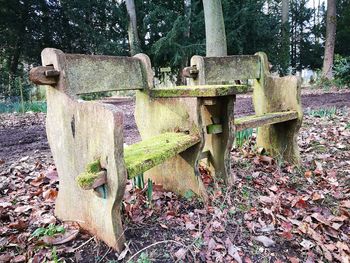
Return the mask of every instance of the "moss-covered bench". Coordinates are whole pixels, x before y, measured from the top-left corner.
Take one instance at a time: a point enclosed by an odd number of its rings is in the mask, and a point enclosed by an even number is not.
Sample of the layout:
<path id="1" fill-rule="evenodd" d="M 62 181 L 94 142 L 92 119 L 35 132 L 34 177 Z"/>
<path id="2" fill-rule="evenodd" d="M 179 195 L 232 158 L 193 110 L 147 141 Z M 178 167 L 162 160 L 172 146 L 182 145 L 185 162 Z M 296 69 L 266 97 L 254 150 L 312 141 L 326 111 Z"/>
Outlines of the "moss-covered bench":
<path id="1" fill-rule="evenodd" d="M 235 84 L 225 85 L 207 85 L 192 87 L 178 87 L 166 89 L 158 89 L 153 87 L 153 74 L 149 58 L 142 53 L 132 57 L 121 57 L 66 54 L 59 50 L 47 48 L 42 51 L 42 67 L 31 69 L 30 78 L 36 84 L 47 85 L 47 136 L 59 176 L 59 192 L 56 202 L 55 213 L 60 219 L 79 222 L 81 226 L 97 236 L 116 249 L 121 250 L 125 241 L 120 216 L 121 204 L 127 180 L 143 173 L 161 184 L 167 189 L 183 194 L 190 190 L 204 197 L 206 193 L 200 178 L 198 164 L 201 158 L 204 142 L 202 111 L 201 103 L 218 98 L 226 98 L 227 103 L 222 105 L 223 116 L 230 115 L 233 108 L 232 99 L 236 94 L 246 92 L 248 86 Z M 141 142 L 125 147 L 123 139 L 123 114 L 112 105 L 79 100 L 79 94 L 114 90 L 137 90 L 135 116 L 138 128 L 142 138 Z M 228 131 L 227 127 L 232 127 L 230 118 L 225 117 L 223 131 Z M 213 151 L 214 156 L 221 155 L 221 148 Z M 233 136 L 232 128 L 227 136 Z M 224 138 L 222 145 L 227 144 Z"/>
<path id="2" fill-rule="evenodd" d="M 235 132 L 250 128 L 259 127 L 257 137 L 257 144 L 265 149 L 271 154 L 297 165 L 301 162 L 297 142 L 297 135 L 302 122 L 303 115 L 300 98 L 300 79 L 294 76 L 282 77 L 272 76 L 269 71 L 267 58 L 266 54 L 260 52 L 254 55 L 244 55 L 221 57 L 209 57 L 193 56 L 191 60 L 191 66 L 183 70 L 185 76 L 189 78 L 188 87 L 174 87 L 155 89 L 148 91 L 138 91 L 135 113 L 137 125 L 143 138 L 148 138 L 161 130 L 171 126 L 175 123 L 184 126 L 188 126 L 186 120 L 192 119 L 198 129 L 201 139 L 194 153 L 190 168 L 185 165 L 181 166 L 182 170 L 187 172 L 183 176 L 179 173 L 172 174 L 173 161 L 166 162 L 148 171 L 144 175 L 165 186 L 165 188 L 181 194 L 190 189 L 200 195 L 205 196 L 200 178 L 197 169 L 199 162 L 205 162 L 212 176 L 224 179 L 229 185 L 235 181 L 230 168 L 234 165 L 231 161 L 231 151 L 234 141 Z M 234 106 L 237 94 L 247 92 L 247 85 L 236 85 L 237 79 L 242 83 L 252 82 L 255 115 L 238 118 L 234 118 Z M 161 117 L 162 121 L 154 128 L 154 124 L 162 113 L 169 114 L 169 118 Z M 175 114 L 171 113 L 169 109 L 175 110 Z M 146 120 L 141 117 L 147 114 Z M 194 175 L 190 172 L 194 170 Z"/>

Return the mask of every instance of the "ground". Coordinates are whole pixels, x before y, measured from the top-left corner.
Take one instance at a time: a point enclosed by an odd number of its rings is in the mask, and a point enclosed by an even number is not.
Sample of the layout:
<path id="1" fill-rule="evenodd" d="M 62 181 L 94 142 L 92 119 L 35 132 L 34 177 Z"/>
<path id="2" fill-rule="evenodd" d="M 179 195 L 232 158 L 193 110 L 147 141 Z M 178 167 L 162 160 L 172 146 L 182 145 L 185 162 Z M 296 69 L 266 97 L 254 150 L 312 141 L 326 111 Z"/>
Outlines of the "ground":
<path id="1" fill-rule="evenodd" d="M 126 249 L 120 255 L 93 237 L 81 230 L 77 224 L 61 222 L 53 216 L 54 202 L 58 189 L 58 178 L 47 142 L 44 128 L 45 114 L 0 114 L 0 262 L 41 262 L 48 261 L 59 262 L 111 262 L 115 261 L 152 262 L 332 262 L 349 262 L 350 209 L 350 92 L 312 94 L 305 93 L 301 98 L 306 116 L 298 139 L 304 166 L 299 169 L 277 159 L 273 159 L 254 147 L 254 135 L 241 147 L 231 152 L 234 163 L 233 171 L 237 177 L 236 185 L 227 189 L 220 181 L 215 181 L 202 169 L 202 178 L 210 193 L 209 205 L 204 205 L 192 196 L 181 198 L 172 193 L 162 191 L 162 187 L 154 184 L 151 204 L 147 199 L 147 189 L 133 189 L 129 183 L 123 204 L 125 234 L 128 241 Z M 125 113 L 125 143 L 130 144 L 139 140 L 133 114 L 134 104 L 132 100 L 109 100 Z M 251 100 L 248 95 L 237 98 L 236 115 L 252 114 Z M 320 107 L 334 110 L 319 111 Z"/>

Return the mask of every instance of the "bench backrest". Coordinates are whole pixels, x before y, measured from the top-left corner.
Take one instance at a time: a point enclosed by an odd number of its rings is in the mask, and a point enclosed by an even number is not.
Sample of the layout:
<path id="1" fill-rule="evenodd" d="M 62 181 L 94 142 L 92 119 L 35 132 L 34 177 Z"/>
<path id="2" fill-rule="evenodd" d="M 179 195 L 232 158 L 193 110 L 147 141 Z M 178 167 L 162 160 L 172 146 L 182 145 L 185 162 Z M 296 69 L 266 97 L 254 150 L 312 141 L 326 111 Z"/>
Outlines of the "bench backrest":
<path id="1" fill-rule="evenodd" d="M 139 54 L 133 57 L 125 57 L 92 55 L 70 54 L 66 54 L 59 50 L 49 48 L 43 50 L 42 55 L 43 66 L 53 65 L 55 69 L 60 71 L 60 77 L 58 87 L 68 94 L 73 95 L 107 91 L 134 90 L 139 90 L 149 88 L 152 83 L 149 79 L 147 68 L 150 59 L 145 54 Z"/>
<path id="2" fill-rule="evenodd" d="M 258 55 L 234 55 L 236 56 L 216 57 L 211 57 L 193 56 L 191 59 L 191 67 L 195 67 L 198 71 L 198 77 L 192 81 L 194 85 L 204 85 L 227 84 L 234 84 L 236 79 L 237 80 L 260 79 L 262 72 L 261 57 Z"/>

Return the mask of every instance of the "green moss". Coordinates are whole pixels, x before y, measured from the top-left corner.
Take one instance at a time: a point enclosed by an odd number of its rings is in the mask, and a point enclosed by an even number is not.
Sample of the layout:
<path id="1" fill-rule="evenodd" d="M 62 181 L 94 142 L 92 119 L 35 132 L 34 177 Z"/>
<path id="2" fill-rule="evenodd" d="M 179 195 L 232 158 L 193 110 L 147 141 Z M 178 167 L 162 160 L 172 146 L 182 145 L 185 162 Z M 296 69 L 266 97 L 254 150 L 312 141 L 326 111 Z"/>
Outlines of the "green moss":
<path id="1" fill-rule="evenodd" d="M 86 172 L 84 172 L 80 174 L 76 177 L 76 181 L 81 188 L 84 189 L 91 189 L 93 184 L 98 177 L 99 177 L 99 173 L 102 169 L 100 164 L 100 160 L 99 159 L 87 164 L 85 171 Z"/>
<path id="2" fill-rule="evenodd" d="M 128 173 L 129 180 L 130 179 L 140 174 L 141 174 L 155 166 L 161 163 L 194 145 L 200 141 L 199 137 L 182 133 L 165 133 L 132 145 L 126 148 L 125 147 L 124 157 Z"/>
<path id="3" fill-rule="evenodd" d="M 97 173 L 102 170 L 100 163 L 100 160 L 95 160 L 97 161 L 93 161 L 93 162 L 88 164 L 86 168 L 86 172 L 89 173 Z"/>
<path id="4" fill-rule="evenodd" d="M 76 179 L 77 184 L 78 182 L 79 187 L 81 187 L 83 189 L 91 189 L 95 181 L 98 177 L 98 173 L 94 173 L 84 172 L 85 173 L 81 173 Z"/>
<path id="5" fill-rule="evenodd" d="M 268 113 L 261 115 L 254 115 L 238 118 L 234 120 L 234 122 L 236 126 L 236 130 L 238 131 L 250 128 L 260 127 L 260 126 L 278 123 L 285 122 L 291 120 L 297 119 L 298 115 L 299 114 L 295 111 L 287 111 L 283 112 L 278 112 Z"/>
<path id="6" fill-rule="evenodd" d="M 234 95 L 239 93 L 243 93 L 247 92 L 248 87 L 245 85 L 203 85 L 201 86 L 181 86 L 165 88 L 159 88 L 150 90 L 150 95 L 154 97 L 214 97 L 221 96 Z"/>
<path id="7" fill-rule="evenodd" d="M 222 133 L 223 129 L 221 124 L 211 124 L 207 126 L 207 134 L 217 134 Z"/>

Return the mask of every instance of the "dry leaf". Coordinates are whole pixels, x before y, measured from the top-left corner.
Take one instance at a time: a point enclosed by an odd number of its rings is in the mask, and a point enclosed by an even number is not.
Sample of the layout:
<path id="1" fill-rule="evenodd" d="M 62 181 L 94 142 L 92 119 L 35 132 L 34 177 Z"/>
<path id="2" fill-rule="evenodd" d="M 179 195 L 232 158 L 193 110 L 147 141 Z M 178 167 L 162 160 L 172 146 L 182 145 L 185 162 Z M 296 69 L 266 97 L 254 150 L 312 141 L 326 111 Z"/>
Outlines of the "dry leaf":
<path id="1" fill-rule="evenodd" d="M 57 234 L 51 237 L 50 236 L 46 236 L 42 238 L 43 241 L 48 244 L 55 245 L 63 244 L 73 240 L 76 238 L 79 232 L 79 230 L 74 229 L 72 230 L 67 230 L 65 233 L 61 234 Z"/>
<path id="2" fill-rule="evenodd" d="M 312 171 L 306 171 L 304 174 L 304 175 L 306 178 L 310 178 L 312 175 Z"/>
<path id="3" fill-rule="evenodd" d="M 56 189 L 52 188 L 49 189 L 44 192 L 43 191 L 43 196 L 46 201 L 55 201 L 56 198 L 58 194 L 58 191 Z"/>
<path id="4" fill-rule="evenodd" d="M 176 254 L 174 254 L 177 259 L 179 260 L 183 260 L 185 258 L 187 251 L 185 248 L 181 248 L 176 252 L 174 253 Z"/>
<path id="5" fill-rule="evenodd" d="M 242 260 L 238 252 L 238 248 L 234 245 L 233 244 L 229 238 L 228 237 L 225 241 L 225 245 L 227 249 L 229 255 L 236 261 L 238 262 L 236 263 L 242 263 Z"/>
<path id="6" fill-rule="evenodd" d="M 303 247 L 307 250 L 308 250 L 315 246 L 316 245 L 312 242 L 308 240 L 304 239 L 303 240 L 303 241 L 299 244 Z"/>
<path id="7" fill-rule="evenodd" d="M 259 236 L 252 238 L 257 241 L 262 243 L 265 247 L 269 247 L 275 245 L 275 240 L 274 242 L 271 238 L 264 236 Z"/>
<path id="8" fill-rule="evenodd" d="M 168 228 L 165 224 L 161 224 L 160 222 L 160 226 L 165 229 L 169 229 Z"/>

